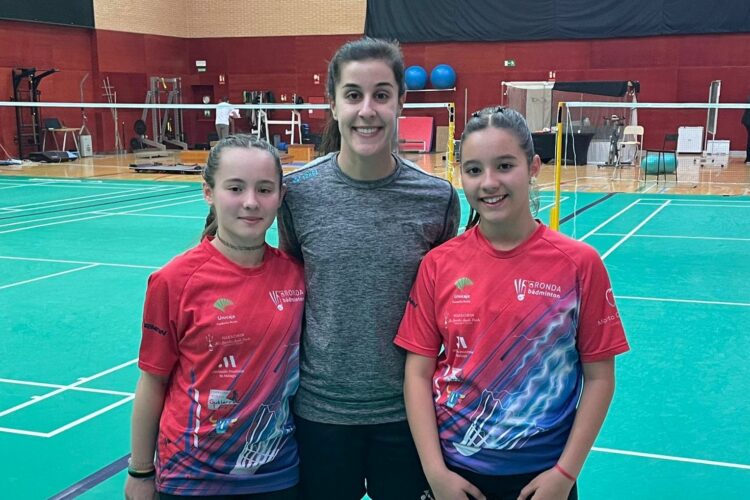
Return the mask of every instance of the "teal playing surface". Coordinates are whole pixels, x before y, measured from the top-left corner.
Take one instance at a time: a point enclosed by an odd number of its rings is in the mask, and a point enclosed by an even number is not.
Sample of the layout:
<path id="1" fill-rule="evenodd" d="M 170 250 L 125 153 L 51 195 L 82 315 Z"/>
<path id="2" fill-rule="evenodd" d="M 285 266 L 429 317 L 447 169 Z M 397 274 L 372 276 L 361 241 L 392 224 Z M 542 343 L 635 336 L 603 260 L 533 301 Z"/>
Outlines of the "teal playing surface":
<path id="1" fill-rule="evenodd" d="M 122 498 L 124 458 L 129 451 L 129 420 L 138 372 L 135 362 L 140 336 L 140 315 L 147 276 L 171 257 L 197 243 L 207 210 L 198 183 L 78 181 L 0 177 L 0 289 L 3 363 L 0 369 L 0 442 L 3 498 Z M 734 197 L 583 193 L 563 193 L 561 230 L 594 246 L 605 259 L 632 349 L 617 360 L 617 390 L 610 414 L 580 477 L 581 498 L 608 499 L 745 499 L 750 489 L 750 362 L 750 197 Z M 552 194 L 542 193 L 540 217 L 547 221 Z M 276 230 L 269 230 L 269 243 L 276 244 Z M 463 199 L 464 219 L 469 211 Z"/>

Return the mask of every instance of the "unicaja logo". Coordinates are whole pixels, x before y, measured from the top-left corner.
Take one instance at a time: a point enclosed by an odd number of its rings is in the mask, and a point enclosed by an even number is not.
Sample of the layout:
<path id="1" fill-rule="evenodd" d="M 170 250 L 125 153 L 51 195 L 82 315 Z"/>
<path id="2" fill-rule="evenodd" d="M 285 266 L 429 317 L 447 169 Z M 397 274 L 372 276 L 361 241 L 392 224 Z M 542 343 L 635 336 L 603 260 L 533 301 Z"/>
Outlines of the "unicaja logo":
<path id="1" fill-rule="evenodd" d="M 516 294 L 518 301 L 523 301 L 525 298 L 527 285 L 525 279 L 514 279 L 514 285 Z"/>
<path id="2" fill-rule="evenodd" d="M 226 308 L 232 305 L 233 305 L 233 303 L 230 299 L 224 298 L 218 298 L 213 305 L 214 307 L 222 312 L 225 312 Z"/>
<path id="3" fill-rule="evenodd" d="M 270 290 L 269 295 L 272 301 L 276 307 L 278 311 L 283 311 L 284 307 L 279 296 L 279 292 L 277 291 L 271 291 Z"/>
<path id="4" fill-rule="evenodd" d="M 474 284 L 472 280 L 468 277 L 462 277 L 455 282 L 455 285 L 458 290 L 463 291 L 464 287 L 470 286 Z"/>

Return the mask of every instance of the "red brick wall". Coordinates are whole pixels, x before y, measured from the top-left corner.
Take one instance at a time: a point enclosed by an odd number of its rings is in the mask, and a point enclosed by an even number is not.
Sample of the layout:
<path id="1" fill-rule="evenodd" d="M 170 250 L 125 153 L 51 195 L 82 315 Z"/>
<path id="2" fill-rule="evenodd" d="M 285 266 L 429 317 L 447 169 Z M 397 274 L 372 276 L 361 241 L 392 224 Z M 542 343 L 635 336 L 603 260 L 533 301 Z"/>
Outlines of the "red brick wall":
<path id="1" fill-rule="evenodd" d="M 120 102 L 144 102 L 149 76 L 183 77 L 183 102 L 197 103 L 207 87 L 212 86 L 215 99 L 227 94 L 233 102 L 240 102 L 243 90 L 272 89 L 279 103 L 280 95 L 323 96 L 327 61 L 341 43 L 360 35 L 327 35 L 193 39 L 5 21 L 0 21 L 0 71 L 7 76 L 0 78 L 0 91 L 6 100 L 12 95 L 10 72 L 12 67 L 60 68 L 60 72 L 45 79 L 41 86 L 43 101 L 80 101 L 79 83 L 86 73 L 90 73 L 83 90 L 85 101 L 103 101 L 102 79 L 108 75 Z M 639 79 L 642 87 L 640 102 L 706 102 L 710 80 L 722 79 L 721 102 L 744 102 L 750 91 L 750 34 L 653 37 L 626 39 L 500 43 L 447 43 L 409 44 L 403 47 L 407 65 L 420 64 L 428 70 L 440 63 L 452 64 L 458 76 L 456 93 L 411 94 L 410 102 L 456 101 L 459 134 L 464 116 L 464 89 L 468 89 L 469 111 L 500 102 L 500 81 L 547 79 L 549 71 L 555 71 L 558 81 Z M 664 133 L 672 131 L 673 125 L 705 125 L 705 111 L 659 112 L 641 110 L 638 119 L 646 128 L 646 147 L 659 146 Z M 112 117 L 108 111 L 88 112 L 97 151 L 112 150 L 114 145 Z M 744 149 L 745 133 L 739 122 L 741 111 L 720 111 L 717 138 L 730 139 L 734 150 Z M 185 112 L 185 130 L 189 143 L 204 142 L 213 125 L 211 121 L 199 120 L 199 112 Z M 15 117 L 12 109 L 4 108 L 0 110 L 0 142 L 14 154 Z M 140 112 L 120 111 L 120 123 L 127 144 L 133 136 L 132 127 Z M 80 109 L 54 111 L 68 126 L 80 125 Z M 193 63 L 196 59 L 206 60 L 208 72 L 198 74 Z M 446 124 L 446 113 L 433 112 L 438 124 Z M 515 68 L 503 68 L 505 58 L 516 60 Z M 314 131 L 322 127 L 323 120 L 309 120 Z M 313 74 L 321 75 L 320 85 L 314 83 Z M 225 75 L 225 84 L 219 85 L 219 74 Z"/>

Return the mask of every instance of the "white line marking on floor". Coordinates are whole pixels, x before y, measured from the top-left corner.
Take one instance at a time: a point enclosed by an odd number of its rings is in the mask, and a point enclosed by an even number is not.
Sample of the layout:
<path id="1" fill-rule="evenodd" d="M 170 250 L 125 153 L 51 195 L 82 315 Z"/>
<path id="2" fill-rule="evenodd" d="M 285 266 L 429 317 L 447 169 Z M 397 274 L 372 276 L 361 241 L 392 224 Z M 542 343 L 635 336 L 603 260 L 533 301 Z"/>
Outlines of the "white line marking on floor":
<path id="1" fill-rule="evenodd" d="M 603 453 L 615 454 L 662 460 L 692 463 L 703 465 L 708 465 L 731 468 L 750 470 L 750 465 L 726 462 L 698 459 L 658 454 L 637 452 L 607 448 L 593 447 L 591 450 Z"/>
<path id="2" fill-rule="evenodd" d="M 92 264 L 77 268 L 50 274 L 18 282 L 8 284 L 0 286 L 0 290 L 10 288 L 21 285 L 43 280 L 58 276 L 80 271 L 92 268 L 97 266 L 97 264 Z"/>

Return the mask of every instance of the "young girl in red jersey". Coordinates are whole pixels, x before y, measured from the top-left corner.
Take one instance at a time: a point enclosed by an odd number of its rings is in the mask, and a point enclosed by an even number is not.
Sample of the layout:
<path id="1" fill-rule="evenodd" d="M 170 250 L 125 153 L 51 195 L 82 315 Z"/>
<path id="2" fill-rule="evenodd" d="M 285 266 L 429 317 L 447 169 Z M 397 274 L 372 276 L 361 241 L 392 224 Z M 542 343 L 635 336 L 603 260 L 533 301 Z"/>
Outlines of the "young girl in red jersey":
<path id="1" fill-rule="evenodd" d="M 466 232 L 428 253 L 421 265 L 395 343 L 408 351 L 405 378 L 405 396 L 408 418 L 425 472 L 436 499 L 512 499 L 559 500 L 577 498 L 575 481 L 602 425 L 614 391 L 614 356 L 629 350 L 605 267 L 594 248 L 549 229 L 532 215 L 533 184 L 542 162 L 533 151 L 532 137 L 522 116 L 513 110 L 492 107 L 475 114 L 464 129 L 461 151 L 461 180 L 472 211 Z"/>
<path id="2" fill-rule="evenodd" d="M 299 340 L 305 292 L 303 270 L 296 261 L 265 243 L 266 232 L 274 220 L 285 191 L 279 155 L 274 148 L 252 136 L 237 135 L 221 140 L 211 151 L 204 174 L 203 195 L 216 216 L 199 245 L 176 258 L 150 276 L 145 301 L 139 364 L 142 372 L 136 391 L 132 421 L 132 450 L 125 492 L 128 499 L 152 499 L 157 490 L 161 499 L 196 497 L 220 499 L 296 500 L 298 476 L 298 454 L 289 402 L 298 385 Z"/>

